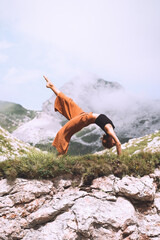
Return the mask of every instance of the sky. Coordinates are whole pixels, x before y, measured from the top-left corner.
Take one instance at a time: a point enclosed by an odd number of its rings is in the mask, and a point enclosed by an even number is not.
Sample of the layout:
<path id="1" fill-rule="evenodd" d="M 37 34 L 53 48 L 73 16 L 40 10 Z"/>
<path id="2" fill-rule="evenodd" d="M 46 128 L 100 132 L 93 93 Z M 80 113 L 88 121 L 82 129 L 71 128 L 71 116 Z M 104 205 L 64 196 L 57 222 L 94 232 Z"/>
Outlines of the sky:
<path id="1" fill-rule="evenodd" d="M 45 75 L 59 88 L 64 85 L 67 81 L 85 76 L 96 76 L 104 79 L 108 81 L 115 81 L 119 83 L 129 92 L 152 99 L 160 99 L 160 0 L 0 0 L 0 100 L 3 100 L 18 103 L 29 109 L 40 110 L 43 102 L 52 96 L 51 91 L 45 88 L 45 82 L 42 76 Z"/>

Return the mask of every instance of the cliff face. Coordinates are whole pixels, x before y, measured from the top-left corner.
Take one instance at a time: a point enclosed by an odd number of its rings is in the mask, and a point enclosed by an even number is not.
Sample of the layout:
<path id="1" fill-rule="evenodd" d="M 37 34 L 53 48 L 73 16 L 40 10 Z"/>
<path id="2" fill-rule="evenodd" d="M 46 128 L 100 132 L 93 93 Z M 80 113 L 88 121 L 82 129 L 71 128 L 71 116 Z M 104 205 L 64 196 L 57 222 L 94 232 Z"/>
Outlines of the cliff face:
<path id="1" fill-rule="evenodd" d="M 156 240 L 160 239 L 160 194 L 159 189 L 160 170 L 156 169 L 154 173 L 149 176 L 145 176 L 141 178 L 137 178 L 126 176 L 121 179 L 112 175 L 105 177 L 95 179 L 90 186 L 84 187 L 82 181 L 78 187 L 77 179 L 70 180 L 70 176 L 59 177 L 51 180 L 45 180 L 41 181 L 35 180 L 27 180 L 18 178 L 13 182 L 9 182 L 5 179 L 0 179 L 0 239 L 3 240 L 21 239 L 26 240 L 54 240 L 84 240 L 88 239 L 103 240 L 123 240 L 145 240 L 149 239 Z"/>

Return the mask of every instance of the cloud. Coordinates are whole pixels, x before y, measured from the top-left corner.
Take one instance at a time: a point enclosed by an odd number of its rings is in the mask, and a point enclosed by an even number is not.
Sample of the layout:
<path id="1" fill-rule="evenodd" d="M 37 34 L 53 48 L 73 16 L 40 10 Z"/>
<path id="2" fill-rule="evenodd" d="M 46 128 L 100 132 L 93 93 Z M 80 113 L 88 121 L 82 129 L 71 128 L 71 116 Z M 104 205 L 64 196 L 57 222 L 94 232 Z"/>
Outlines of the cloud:
<path id="1" fill-rule="evenodd" d="M 140 92 L 147 93 L 155 97 L 159 97 L 160 80 L 160 47 L 159 43 L 160 35 L 160 17 L 159 12 L 160 2 L 155 0 L 130 1 L 124 0 L 119 1 L 97 0 L 83 0 L 79 1 L 71 0 L 33 0 L 24 1 L 18 0 L 14 0 L 9 2 L 10 6 L 8 8 L 8 1 L 3 1 L 0 11 L 0 19 L 6 31 L 4 31 L 4 39 L 2 43 L 3 49 L 9 41 L 14 40 L 13 52 L 11 51 L 8 59 L 8 54 L 4 53 L 0 54 L 0 61 L 4 63 L 8 61 L 7 69 L 1 78 L 9 82 L 15 81 L 17 84 L 31 82 L 30 77 L 33 73 L 35 80 L 39 73 L 48 75 L 51 79 L 55 80 L 58 87 L 70 79 L 82 72 L 91 72 L 96 74 L 107 80 L 115 80 L 119 82 L 126 88 L 135 92 Z"/>
<path id="2" fill-rule="evenodd" d="M 8 54 L 2 52 L 5 51 L 13 46 L 13 44 L 7 41 L 3 40 L 4 41 L 0 41 L 0 63 L 5 63 L 6 62 L 8 58 Z"/>
<path id="3" fill-rule="evenodd" d="M 41 107 L 42 102 L 40 102 L 45 100 L 40 91 L 36 91 L 41 87 L 41 83 L 40 79 L 42 78 L 41 73 L 41 71 L 37 70 L 27 69 L 12 67 L 8 69 L 8 70 L 0 82 L 0 100 L 9 101 L 22 104 L 25 107 L 29 109 L 34 109 L 32 108 L 40 109 Z"/>
<path id="4" fill-rule="evenodd" d="M 0 42 L 0 50 L 7 49 L 13 46 L 13 43 L 11 43 L 5 40 L 1 41 Z"/>
<path id="5" fill-rule="evenodd" d="M 3 54 L 0 53 L 0 63 L 5 63 L 7 61 L 8 57 L 7 55 Z"/>
<path id="6" fill-rule="evenodd" d="M 9 84 L 18 85 L 24 83 L 29 83 L 35 81 L 40 76 L 40 72 L 37 70 L 32 70 L 24 69 L 18 68 L 20 69 L 13 67 L 11 67 L 6 74 L 3 79 L 3 81 L 5 84 Z"/>

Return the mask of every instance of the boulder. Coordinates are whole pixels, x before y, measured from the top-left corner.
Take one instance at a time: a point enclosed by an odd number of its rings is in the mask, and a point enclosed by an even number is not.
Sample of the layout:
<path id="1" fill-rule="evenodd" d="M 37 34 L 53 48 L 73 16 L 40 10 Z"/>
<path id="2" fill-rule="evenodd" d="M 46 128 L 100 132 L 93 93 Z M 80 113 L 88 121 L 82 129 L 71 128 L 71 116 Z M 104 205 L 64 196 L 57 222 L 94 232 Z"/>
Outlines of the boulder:
<path id="1" fill-rule="evenodd" d="M 148 176 L 145 176 L 141 178 L 138 178 L 128 176 L 124 177 L 121 180 L 117 179 L 114 185 L 114 191 L 119 195 L 128 197 L 128 198 L 137 200 L 142 201 L 153 201 L 154 197 L 155 197 L 156 189 L 153 179 Z"/>

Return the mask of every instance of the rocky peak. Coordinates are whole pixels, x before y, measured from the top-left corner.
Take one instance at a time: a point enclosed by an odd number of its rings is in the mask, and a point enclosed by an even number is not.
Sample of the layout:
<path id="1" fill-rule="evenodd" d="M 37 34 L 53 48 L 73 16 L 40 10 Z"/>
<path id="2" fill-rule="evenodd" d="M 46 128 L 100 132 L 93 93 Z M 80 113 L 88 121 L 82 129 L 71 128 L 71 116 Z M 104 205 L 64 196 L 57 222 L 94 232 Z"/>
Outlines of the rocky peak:
<path id="1" fill-rule="evenodd" d="M 87 112 L 104 113 L 112 120 L 116 128 L 115 129 L 117 135 L 122 143 L 126 142 L 130 139 L 140 137 L 160 129 L 160 106 L 159 101 L 148 100 L 144 97 L 140 96 L 134 96 L 124 90 L 122 86 L 116 82 L 110 82 L 103 79 L 91 76 L 86 76 L 82 77 L 80 76 L 64 84 L 60 90 L 73 99 L 83 110 Z M 54 105 L 55 97 L 54 95 L 44 103 L 41 114 L 33 120 L 23 125 L 14 131 L 14 135 L 26 142 L 33 143 L 33 144 L 40 143 L 46 144 L 52 141 L 60 128 L 65 123 L 66 119 L 59 114 L 54 112 Z M 72 140 L 70 143 L 69 154 L 75 155 L 80 154 L 93 153 L 97 151 L 102 150 L 102 146 L 99 140 L 100 137 L 103 133 L 101 129 L 95 126 L 89 126 L 73 136 Z"/>

